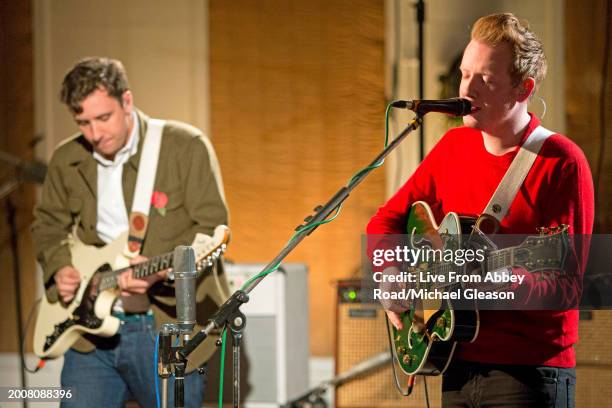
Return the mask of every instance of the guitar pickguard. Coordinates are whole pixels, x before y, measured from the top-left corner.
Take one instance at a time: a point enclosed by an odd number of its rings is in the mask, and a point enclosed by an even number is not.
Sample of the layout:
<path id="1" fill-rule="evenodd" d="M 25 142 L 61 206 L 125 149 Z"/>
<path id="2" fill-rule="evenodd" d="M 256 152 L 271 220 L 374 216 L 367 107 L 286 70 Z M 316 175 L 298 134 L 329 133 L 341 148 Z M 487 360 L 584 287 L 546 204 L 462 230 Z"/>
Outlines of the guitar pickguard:
<path id="1" fill-rule="evenodd" d="M 111 266 L 107 263 L 98 268 L 88 283 L 85 289 L 80 303 L 72 312 L 71 317 L 60 322 L 54 326 L 53 333 L 45 338 L 44 352 L 48 351 L 69 328 L 76 325 L 81 326 L 85 329 L 94 330 L 99 329 L 103 323 L 103 319 L 99 318 L 95 313 L 95 304 L 101 291 L 100 288 L 102 273 L 112 271 Z"/>

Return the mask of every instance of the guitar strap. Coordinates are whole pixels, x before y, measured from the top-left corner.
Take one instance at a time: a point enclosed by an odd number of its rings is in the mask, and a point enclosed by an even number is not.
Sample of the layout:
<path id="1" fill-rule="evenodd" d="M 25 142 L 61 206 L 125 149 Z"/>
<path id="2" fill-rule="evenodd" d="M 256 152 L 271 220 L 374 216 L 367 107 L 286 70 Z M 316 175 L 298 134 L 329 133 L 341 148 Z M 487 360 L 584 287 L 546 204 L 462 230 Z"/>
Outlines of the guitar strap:
<path id="1" fill-rule="evenodd" d="M 480 218 L 492 217 L 499 224 L 506 215 L 520 187 L 523 183 L 539 152 L 543 144 L 548 137 L 556 133 L 547 129 L 542 126 L 538 126 L 529 136 L 519 150 L 483 212 Z"/>
<path id="2" fill-rule="evenodd" d="M 129 218 L 129 235 L 127 244 L 124 253 L 127 257 L 132 258 L 140 253 L 148 225 L 148 217 L 151 205 L 151 201 L 159 156 L 163 129 L 165 124 L 165 120 L 153 119 L 147 121 L 147 130 L 143 144 L 140 160 L 132 208 Z"/>

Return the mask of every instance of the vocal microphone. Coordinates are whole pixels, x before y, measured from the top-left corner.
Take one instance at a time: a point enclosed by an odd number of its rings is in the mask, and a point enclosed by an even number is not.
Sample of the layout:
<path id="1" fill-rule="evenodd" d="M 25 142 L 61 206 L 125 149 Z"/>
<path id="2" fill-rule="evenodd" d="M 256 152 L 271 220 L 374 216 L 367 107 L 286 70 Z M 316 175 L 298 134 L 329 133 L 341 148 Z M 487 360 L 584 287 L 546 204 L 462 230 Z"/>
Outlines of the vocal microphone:
<path id="1" fill-rule="evenodd" d="M 423 115 L 430 112 L 437 112 L 444 113 L 456 116 L 463 116 L 472 112 L 472 106 L 469 100 L 461 98 L 450 98 L 452 99 L 432 100 L 400 100 L 392 102 L 392 107 L 411 110 L 420 115 Z"/>
<path id="2" fill-rule="evenodd" d="M 193 331 L 196 321 L 196 316 L 195 287 L 196 281 L 195 250 L 190 246 L 179 246 L 175 248 L 173 255 L 173 271 L 175 282 L 176 310 L 178 327 L 181 334 L 189 334 Z"/>

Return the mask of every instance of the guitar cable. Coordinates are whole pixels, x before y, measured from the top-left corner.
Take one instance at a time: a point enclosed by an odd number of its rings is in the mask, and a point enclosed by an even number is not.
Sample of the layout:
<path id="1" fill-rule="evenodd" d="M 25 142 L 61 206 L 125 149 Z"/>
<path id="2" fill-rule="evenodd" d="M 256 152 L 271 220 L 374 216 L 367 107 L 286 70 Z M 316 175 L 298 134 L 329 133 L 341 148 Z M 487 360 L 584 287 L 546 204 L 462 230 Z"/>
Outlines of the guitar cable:
<path id="1" fill-rule="evenodd" d="M 427 385 L 426 376 L 423 376 L 424 389 L 425 395 L 426 404 L 427 408 L 430 408 L 429 401 L 428 389 Z"/>
<path id="2" fill-rule="evenodd" d="M 395 386 L 402 396 L 407 397 L 412 393 L 416 379 L 416 374 L 409 375 L 407 382 L 407 388 L 404 392 L 400 384 L 396 369 L 395 363 L 396 357 L 394 349 L 392 342 L 392 338 L 390 328 L 390 324 L 387 316 L 385 312 L 386 327 L 388 335 L 389 350 L 391 355 L 391 362 Z M 427 385 L 426 376 L 422 376 L 423 380 L 425 397 L 426 407 L 430 408 L 429 398 Z"/>
<path id="3" fill-rule="evenodd" d="M 407 397 L 412 393 L 415 382 L 415 375 L 409 375 L 407 382 L 407 389 L 403 390 L 400 384 L 395 365 L 396 356 L 392 342 L 392 338 L 390 329 L 390 325 L 388 317 L 385 312 L 386 329 L 387 329 L 389 347 L 389 351 L 391 355 L 392 368 L 394 381 L 396 388 L 402 396 Z"/>

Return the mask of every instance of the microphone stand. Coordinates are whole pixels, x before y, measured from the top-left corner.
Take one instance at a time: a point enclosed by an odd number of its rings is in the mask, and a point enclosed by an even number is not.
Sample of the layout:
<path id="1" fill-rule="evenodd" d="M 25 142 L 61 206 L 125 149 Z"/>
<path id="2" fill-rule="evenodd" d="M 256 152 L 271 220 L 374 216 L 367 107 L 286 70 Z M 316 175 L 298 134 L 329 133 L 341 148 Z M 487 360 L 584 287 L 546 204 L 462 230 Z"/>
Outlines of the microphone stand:
<path id="1" fill-rule="evenodd" d="M 9 195 L 19 187 L 22 182 L 21 178 L 17 177 L 13 177 L 0 186 L 0 199 L 6 198 L 5 204 L 6 206 L 6 219 L 9 226 L 13 266 L 13 274 L 15 285 L 15 304 L 16 312 L 17 340 L 19 353 L 21 386 L 25 388 L 27 386 L 24 362 L 24 351 L 23 342 L 21 337 L 23 333 L 21 290 L 21 272 L 19 262 L 18 235 L 16 221 L 16 209 Z M 25 399 L 22 407 L 27 408 L 28 405 Z"/>
<path id="2" fill-rule="evenodd" d="M 369 374 L 392 362 L 392 356 L 387 350 L 358 363 L 348 370 L 336 376 L 329 380 L 324 381 L 317 386 L 280 406 L 283 408 L 319 408 L 326 408 L 327 404 L 322 397 L 325 392 L 329 389 L 334 389 L 340 386 Z"/>
<path id="3" fill-rule="evenodd" d="M 167 360 L 164 364 L 171 364 L 180 366 L 184 369 L 188 357 L 210 334 L 214 330 L 219 330 L 228 325 L 232 333 L 234 350 L 233 407 L 239 407 L 239 355 L 235 353 L 240 347 L 242 332 L 246 326 L 246 318 L 238 308 L 249 300 L 249 294 L 265 277 L 265 275 L 253 280 L 243 289 L 235 291 L 210 319 L 205 327 L 193 336 L 191 340 L 185 341 L 182 347 L 166 347 L 170 352 L 161 351 L 161 356 L 166 355 Z M 398 136 L 382 150 L 368 166 L 355 175 L 349 184 L 343 187 L 323 206 L 318 206 L 314 209 L 315 213 L 306 217 L 303 224 L 299 225 L 295 230 L 299 230 L 277 256 L 264 267 L 262 271 L 272 269 L 281 263 L 284 258 L 308 235 L 309 235 L 318 227 L 304 228 L 315 225 L 325 220 L 347 199 L 353 189 L 386 157 L 397 147 L 410 132 L 417 129 L 422 124 L 422 115 L 417 113 L 414 119 L 400 132 Z M 175 396 L 175 407 L 182 408 L 182 405 L 178 405 Z"/>
<path id="4" fill-rule="evenodd" d="M 418 59 L 419 63 L 418 68 L 418 77 L 419 99 L 424 99 L 424 74 L 425 70 L 424 53 L 424 32 L 425 10 L 425 5 L 423 0 L 418 0 L 415 4 L 418 29 Z M 420 161 L 424 160 L 425 152 L 425 128 L 423 125 L 419 131 L 419 153 Z"/>
<path id="5" fill-rule="evenodd" d="M 32 182 L 42 184 L 47 170 L 46 165 L 41 162 L 36 161 L 29 163 L 18 157 L 0 150 L 0 162 L 9 165 L 15 170 L 15 174 L 2 184 L 0 186 L 0 200 L 6 198 L 6 219 L 9 226 L 12 256 L 13 258 L 13 273 L 15 285 L 15 304 L 18 348 L 19 352 L 21 386 L 24 388 L 27 386 L 26 382 L 25 357 L 24 342 L 22 338 L 25 334 L 23 330 L 21 292 L 21 271 L 19 261 L 18 238 L 18 234 L 16 222 L 16 210 L 15 206 L 10 198 L 10 194 L 18 188 L 23 182 Z M 23 407 L 28 408 L 27 400 L 23 399 Z"/>

